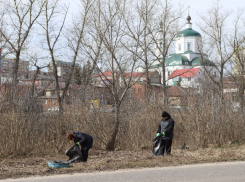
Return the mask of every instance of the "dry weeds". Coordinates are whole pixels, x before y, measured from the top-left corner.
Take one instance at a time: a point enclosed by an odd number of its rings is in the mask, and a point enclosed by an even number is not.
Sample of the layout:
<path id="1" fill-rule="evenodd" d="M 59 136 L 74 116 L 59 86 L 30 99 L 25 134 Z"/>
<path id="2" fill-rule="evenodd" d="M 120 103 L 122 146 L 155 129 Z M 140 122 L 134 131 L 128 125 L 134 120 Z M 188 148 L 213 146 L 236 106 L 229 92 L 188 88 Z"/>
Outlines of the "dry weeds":
<path id="1" fill-rule="evenodd" d="M 120 150 L 111 152 L 107 151 L 97 150 L 91 149 L 89 159 L 87 163 L 83 163 L 71 164 L 69 168 L 65 168 L 55 169 L 48 167 L 47 162 L 51 160 L 66 160 L 68 156 L 62 155 L 58 155 L 54 154 L 50 155 L 46 155 L 18 156 L 1 156 L 0 161 L 0 179 L 13 178 L 26 177 L 39 175 L 43 176 L 44 175 L 83 173 L 105 171 L 111 171 L 121 169 L 135 168 L 167 166 L 175 166 L 179 165 L 201 163 L 226 161 L 245 160 L 245 146 L 231 144 L 221 148 L 192 149 L 183 150 L 174 148 L 171 156 L 152 156 L 150 149 L 135 151 L 122 151 Z"/>

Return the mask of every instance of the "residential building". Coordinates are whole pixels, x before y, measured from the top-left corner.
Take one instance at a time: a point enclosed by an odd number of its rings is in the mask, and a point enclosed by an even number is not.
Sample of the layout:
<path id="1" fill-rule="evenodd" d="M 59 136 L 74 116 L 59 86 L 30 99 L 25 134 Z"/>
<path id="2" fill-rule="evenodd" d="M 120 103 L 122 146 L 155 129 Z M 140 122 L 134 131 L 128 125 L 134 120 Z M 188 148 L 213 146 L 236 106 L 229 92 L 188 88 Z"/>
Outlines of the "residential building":
<path id="1" fill-rule="evenodd" d="M 242 84 L 241 85 L 242 80 L 237 81 L 239 80 L 236 79 L 239 78 L 243 79 L 243 82 L 245 82 L 245 78 L 243 77 L 224 77 L 223 83 L 224 85 L 224 97 L 228 100 L 230 101 L 233 106 L 233 107 L 237 109 L 240 108 L 240 104 L 242 104 L 244 108 L 245 106 L 245 91 Z M 243 96 L 243 100 L 241 97 Z M 242 94 L 243 91 L 243 95 L 240 94 Z"/>
<path id="2" fill-rule="evenodd" d="M 118 89 L 123 89 L 124 87 L 124 80 L 131 83 L 130 89 L 128 94 L 130 98 L 136 100 L 136 101 L 144 99 L 146 95 L 146 73 L 144 72 L 139 72 L 127 73 L 119 74 L 119 72 L 115 72 L 114 75 L 115 83 L 119 86 Z M 107 103 L 112 101 L 111 93 L 106 88 L 111 86 L 113 77 L 113 74 L 109 71 L 105 72 L 103 72 L 97 75 L 94 75 L 92 79 L 92 85 L 96 88 L 97 92 L 97 98 L 100 98 L 104 100 L 105 100 L 106 97 Z M 151 71 L 153 72 L 149 72 L 149 80 L 150 84 L 149 85 L 148 92 L 154 100 L 158 97 L 159 92 L 162 92 L 161 76 L 160 76 L 159 72 L 155 71 Z M 100 96 L 101 97 L 98 97 L 98 93 L 100 93 L 99 95 L 105 94 L 104 95 L 104 97 Z"/>
<path id="3" fill-rule="evenodd" d="M 1 67 L 1 83 L 4 84 L 6 82 L 11 82 L 13 76 L 14 70 L 15 72 L 14 67 L 16 60 L 14 59 L 5 58 L 1 58 Z M 29 67 L 29 61 L 27 61 L 19 60 L 18 71 L 18 78 L 24 78 L 28 77 Z"/>
<path id="4" fill-rule="evenodd" d="M 99 74 L 93 75 L 92 80 L 92 85 L 98 87 L 107 87 L 107 85 L 109 85 L 113 78 L 112 77 L 112 72 L 108 71 L 104 72 L 103 72 Z M 118 73 L 117 72 L 113 73 L 115 74 L 115 79 L 119 78 L 118 77 Z"/>
<path id="5" fill-rule="evenodd" d="M 69 74 L 71 69 L 72 63 L 72 62 L 56 61 L 57 73 L 58 76 L 62 78 L 67 78 L 67 77 Z M 54 64 L 50 63 L 47 69 L 49 73 L 53 73 L 54 71 L 53 65 Z M 78 65 L 76 62 L 74 70 L 76 69 L 80 69 L 79 63 Z"/>

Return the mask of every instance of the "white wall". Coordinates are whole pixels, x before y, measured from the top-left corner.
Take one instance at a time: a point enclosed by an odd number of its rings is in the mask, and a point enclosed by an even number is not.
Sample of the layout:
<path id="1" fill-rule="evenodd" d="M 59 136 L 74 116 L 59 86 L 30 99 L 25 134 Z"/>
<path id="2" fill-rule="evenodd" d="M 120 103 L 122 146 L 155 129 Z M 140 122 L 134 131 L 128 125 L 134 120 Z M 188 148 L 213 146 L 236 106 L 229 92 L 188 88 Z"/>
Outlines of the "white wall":
<path id="1" fill-rule="evenodd" d="M 176 44 L 175 46 L 177 55 L 178 54 L 180 54 L 185 52 L 188 51 L 187 47 L 187 43 L 190 42 L 191 44 L 191 51 L 196 52 L 194 53 L 198 53 L 200 52 L 198 47 L 199 47 L 200 44 L 202 40 L 201 37 L 195 36 L 191 36 L 189 37 L 178 37 L 176 40 Z M 181 50 L 179 50 L 179 45 L 181 45 Z"/>

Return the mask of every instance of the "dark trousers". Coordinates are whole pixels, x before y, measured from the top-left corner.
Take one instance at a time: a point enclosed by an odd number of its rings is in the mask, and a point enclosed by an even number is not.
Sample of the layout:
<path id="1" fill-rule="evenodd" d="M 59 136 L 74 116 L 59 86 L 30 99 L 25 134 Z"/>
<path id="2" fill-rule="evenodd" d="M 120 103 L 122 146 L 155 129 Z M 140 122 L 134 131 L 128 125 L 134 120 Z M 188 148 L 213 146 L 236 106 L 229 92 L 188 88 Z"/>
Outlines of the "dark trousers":
<path id="1" fill-rule="evenodd" d="M 89 149 L 81 149 L 81 151 L 83 159 L 83 160 L 81 161 L 86 162 L 88 157 L 88 153 Z"/>
<path id="2" fill-rule="evenodd" d="M 171 151 L 172 139 L 168 139 L 164 138 L 166 139 L 162 139 L 161 144 L 162 156 L 166 150 L 166 154 L 169 155 L 171 154 Z"/>

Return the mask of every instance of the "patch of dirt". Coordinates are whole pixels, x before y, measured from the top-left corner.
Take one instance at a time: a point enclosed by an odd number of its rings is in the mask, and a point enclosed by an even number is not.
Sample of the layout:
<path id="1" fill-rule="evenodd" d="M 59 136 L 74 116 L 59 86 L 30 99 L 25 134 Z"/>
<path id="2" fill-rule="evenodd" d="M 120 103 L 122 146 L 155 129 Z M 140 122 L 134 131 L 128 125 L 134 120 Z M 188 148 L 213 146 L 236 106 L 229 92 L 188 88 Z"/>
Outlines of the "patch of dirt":
<path id="1" fill-rule="evenodd" d="M 167 166 L 174 166 L 178 165 L 199 163 L 216 162 L 226 161 L 245 160 L 245 146 L 231 145 L 223 148 L 191 149 L 184 150 L 178 149 L 172 149 L 172 156 L 152 156 L 151 150 L 129 151 L 115 151 L 111 152 L 99 150 L 95 150 L 91 149 L 89 153 L 89 157 L 88 162 L 84 163 L 80 163 L 70 164 L 70 168 L 52 168 L 48 167 L 47 162 L 54 160 L 66 160 L 69 158 L 65 155 L 55 155 L 57 154 L 49 155 L 44 155 L 35 156 L 37 155 L 27 156 L 0 156 L 0 179 L 16 178 L 40 175 L 48 175 L 72 173 L 79 173 L 77 172 L 85 173 L 99 171 L 110 171 L 119 169 L 134 168 L 152 167 Z"/>

